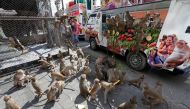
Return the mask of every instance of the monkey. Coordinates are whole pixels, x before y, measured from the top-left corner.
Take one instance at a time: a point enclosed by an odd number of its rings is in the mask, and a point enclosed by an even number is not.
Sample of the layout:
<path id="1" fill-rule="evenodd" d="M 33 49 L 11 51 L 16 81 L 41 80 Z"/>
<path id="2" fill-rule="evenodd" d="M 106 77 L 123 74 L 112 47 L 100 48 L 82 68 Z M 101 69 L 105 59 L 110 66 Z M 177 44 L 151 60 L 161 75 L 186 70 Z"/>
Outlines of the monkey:
<path id="1" fill-rule="evenodd" d="M 55 68 L 55 66 L 51 63 L 44 59 L 41 59 L 37 62 L 40 62 L 41 66 L 42 69 L 53 68 Z"/>
<path id="2" fill-rule="evenodd" d="M 169 109 L 169 107 L 167 101 L 160 95 L 151 89 L 149 88 L 148 84 L 145 84 L 144 87 L 143 94 L 145 99 L 142 100 L 150 105 L 150 109 L 154 109 L 154 106 L 158 104 L 165 103 L 167 107 L 167 109 Z"/>
<path id="3" fill-rule="evenodd" d="M 24 86 L 26 81 L 26 75 L 24 70 L 20 69 L 18 70 L 17 70 L 13 78 L 14 82 L 14 86 Z"/>
<path id="4" fill-rule="evenodd" d="M 129 102 L 125 102 L 120 104 L 116 109 L 136 109 L 137 101 L 136 100 L 136 96 L 133 96 L 130 100 Z"/>
<path id="5" fill-rule="evenodd" d="M 65 59 L 61 59 L 60 64 L 60 72 L 64 70 L 62 69 L 64 69 L 66 65 L 65 64 Z"/>
<path id="6" fill-rule="evenodd" d="M 155 89 L 155 90 L 158 94 L 162 96 L 162 89 L 163 83 L 162 85 L 161 81 L 157 81 L 154 89 Z"/>
<path id="7" fill-rule="evenodd" d="M 80 95 L 84 97 L 85 98 L 87 98 L 90 94 L 90 87 L 89 83 L 86 78 L 86 75 L 84 74 L 82 74 L 80 80 L 79 86 L 80 90 Z"/>
<path id="8" fill-rule="evenodd" d="M 91 71 L 91 68 L 88 66 L 84 66 L 82 72 L 84 74 L 89 75 Z"/>
<path id="9" fill-rule="evenodd" d="M 100 80 L 97 78 L 95 80 L 94 78 L 94 83 L 92 87 L 91 87 L 89 92 L 91 96 L 92 99 L 95 100 L 97 95 L 97 93 L 101 88 Z"/>
<path id="10" fill-rule="evenodd" d="M 49 62 L 52 60 L 52 56 L 49 52 L 48 54 L 48 57 L 46 58 L 47 62 L 51 63 Z"/>
<path id="11" fill-rule="evenodd" d="M 53 70 L 50 71 L 52 80 L 51 84 L 52 83 L 56 80 L 60 80 L 64 81 L 67 77 L 66 77 L 60 73 L 58 73 Z"/>
<path id="12" fill-rule="evenodd" d="M 131 85 L 132 85 L 138 88 L 141 88 L 141 85 L 144 79 L 144 75 L 141 75 L 138 79 L 130 80 L 128 80 L 130 86 Z"/>
<path id="13" fill-rule="evenodd" d="M 67 77 L 72 75 L 75 74 L 75 68 L 74 70 L 73 66 L 66 66 L 60 73 L 65 76 Z"/>
<path id="14" fill-rule="evenodd" d="M 125 79 L 124 76 L 124 72 L 123 72 L 120 70 L 116 68 L 110 68 L 110 70 L 109 68 L 107 72 L 108 78 L 108 82 L 117 82 L 115 81 L 120 80 L 120 83 L 123 83 Z"/>
<path id="15" fill-rule="evenodd" d="M 23 44 L 15 37 L 10 37 L 8 38 L 10 43 L 14 48 L 18 48 L 22 50 L 22 54 L 23 54 L 25 49 L 27 49 L 23 46 L 25 45 L 21 45 Z"/>
<path id="16" fill-rule="evenodd" d="M 35 89 L 35 93 L 39 96 L 37 97 L 40 97 L 45 94 L 42 92 L 42 90 L 39 85 L 35 77 L 32 77 L 31 80 L 31 84 L 34 89 Z"/>
<path id="17" fill-rule="evenodd" d="M 101 83 L 101 87 L 105 90 L 104 93 L 104 102 L 106 105 L 107 101 L 107 96 L 108 92 L 110 92 L 115 86 L 117 84 L 121 81 L 119 80 L 113 83 L 108 82 L 104 81 L 99 82 Z"/>
<path id="18" fill-rule="evenodd" d="M 11 96 L 6 95 L 5 94 L 4 99 L 6 106 L 7 109 L 21 109 L 21 108 L 15 101 Z"/>
<path id="19" fill-rule="evenodd" d="M 78 56 L 79 57 L 84 58 L 84 53 L 80 47 L 78 47 L 76 51 Z"/>
<path id="20" fill-rule="evenodd" d="M 49 90 L 48 89 L 47 97 L 48 101 L 47 99 L 47 103 L 52 101 L 56 101 L 57 98 L 56 95 L 58 92 L 58 88 L 54 86 L 51 86 Z"/>
<path id="21" fill-rule="evenodd" d="M 60 49 L 57 55 L 57 56 L 60 60 L 64 58 L 63 53 L 61 51 Z"/>
<path id="22" fill-rule="evenodd" d="M 56 81 L 54 85 L 57 89 L 58 87 L 58 94 L 59 96 L 62 92 L 64 88 L 64 81 Z"/>

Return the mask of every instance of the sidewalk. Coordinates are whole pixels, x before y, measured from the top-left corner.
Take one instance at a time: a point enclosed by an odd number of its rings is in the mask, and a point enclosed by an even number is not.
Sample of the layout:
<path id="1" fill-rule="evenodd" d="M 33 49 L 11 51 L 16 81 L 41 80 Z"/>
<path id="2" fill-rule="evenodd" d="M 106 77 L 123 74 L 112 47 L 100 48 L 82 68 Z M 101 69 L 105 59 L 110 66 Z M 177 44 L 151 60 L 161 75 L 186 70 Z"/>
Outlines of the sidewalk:
<path id="1" fill-rule="evenodd" d="M 57 54 L 60 49 L 61 51 L 66 53 L 67 52 L 67 48 L 66 47 L 56 48 L 58 47 L 52 48 L 48 48 L 46 47 L 46 43 L 44 44 L 40 44 L 32 45 L 27 47 L 29 51 L 26 53 L 21 55 L 21 51 L 5 49 L 3 49 L 7 47 L 3 46 L 5 47 L 2 49 L 0 49 L 1 51 L 0 50 L 0 55 L 1 59 L 3 58 L 6 60 L 0 61 L 0 75 L 3 74 L 14 71 L 17 69 L 18 69 L 24 66 L 25 67 L 30 65 L 34 63 L 35 64 L 41 55 L 42 56 L 47 57 L 48 53 L 49 53 L 53 56 Z"/>

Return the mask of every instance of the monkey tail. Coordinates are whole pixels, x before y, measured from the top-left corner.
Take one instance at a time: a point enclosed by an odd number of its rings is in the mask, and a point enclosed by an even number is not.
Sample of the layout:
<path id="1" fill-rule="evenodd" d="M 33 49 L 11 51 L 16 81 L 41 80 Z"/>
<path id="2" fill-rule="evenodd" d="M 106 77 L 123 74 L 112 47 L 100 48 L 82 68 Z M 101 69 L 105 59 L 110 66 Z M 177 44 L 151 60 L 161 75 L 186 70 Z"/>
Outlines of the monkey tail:
<path id="1" fill-rule="evenodd" d="M 114 86 L 118 84 L 120 81 L 120 80 L 117 81 L 113 83 Z"/>

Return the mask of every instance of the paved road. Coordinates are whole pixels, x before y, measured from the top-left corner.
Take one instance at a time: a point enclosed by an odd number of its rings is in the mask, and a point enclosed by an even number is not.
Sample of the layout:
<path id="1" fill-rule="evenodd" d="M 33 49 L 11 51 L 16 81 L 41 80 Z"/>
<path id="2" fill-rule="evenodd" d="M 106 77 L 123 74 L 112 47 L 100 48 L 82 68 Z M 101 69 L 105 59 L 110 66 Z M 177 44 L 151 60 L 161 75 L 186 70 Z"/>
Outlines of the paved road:
<path id="1" fill-rule="evenodd" d="M 12 96 L 20 106 L 24 109 L 75 109 L 75 104 L 84 104 L 89 109 L 99 109 L 99 107 L 97 107 L 88 102 L 79 95 L 78 79 L 81 78 L 78 76 L 70 81 L 64 90 L 60 97 L 60 101 L 53 103 L 45 104 L 46 100 L 46 96 L 43 96 L 43 97 L 39 99 L 35 98 L 35 96 L 33 92 L 33 88 L 29 84 L 27 87 L 20 89 L 13 89 L 11 80 L 12 75 L 6 77 L 0 78 L 0 109 L 3 109 L 5 106 L 3 100 L 3 94 L 8 94 Z M 170 72 L 163 71 L 159 71 L 147 69 L 147 70 L 140 72 L 135 71 L 128 68 L 125 64 L 124 58 L 120 57 L 121 56 L 116 56 L 117 62 L 120 63 L 120 67 L 127 72 L 125 76 L 129 79 L 138 78 L 141 74 L 145 74 L 145 82 L 149 84 L 154 87 L 154 83 L 158 80 L 162 81 L 164 83 L 163 94 L 168 102 L 171 109 L 188 109 L 182 104 L 188 105 L 190 108 L 190 79 L 185 78 L 182 76 L 178 76 L 170 74 L 167 74 Z M 148 107 L 142 104 L 141 100 L 142 96 L 142 92 L 138 89 L 125 83 L 125 84 L 118 86 L 109 94 L 108 99 L 111 104 L 115 106 L 125 101 L 128 101 L 133 95 L 137 96 L 137 98 L 138 104 L 137 109 L 148 109 Z M 81 42 L 80 46 L 83 47 L 85 53 L 87 53 L 91 55 L 90 63 L 91 61 L 90 67 L 91 67 L 93 71 L 92 71 L 91 75 L 87 76 L 88 80 L 92 82 L 95 77 L 94 72 L 94 64 L 96 57 L 100 56 L 101 55 L 106 55 L 107 53 L 102 51 L 102 50 L 97 51 L 93 51 L 88 48 L 89 44 L 85 42 Z M 44 71 L 36 69 L 31 71 L 32 73 L 37 74 L 36 77 L 38 80 L 43 90 L 46 91 L 49 84 L 51 80 L 46 71 Z M 98 92 L 98 100 L 100 105 L 106 109 L 110 109 L 109 105 L 107 104 L 103 105 L 103 91 Z M 155 108 L 156 109 L 165 109 L 165 105 L 160 105 Z M 68 89 L 73 89 L 76 91 L 72 91 Z M 59 68 L 58 64 L 56 64 L 58 69 Z"/>

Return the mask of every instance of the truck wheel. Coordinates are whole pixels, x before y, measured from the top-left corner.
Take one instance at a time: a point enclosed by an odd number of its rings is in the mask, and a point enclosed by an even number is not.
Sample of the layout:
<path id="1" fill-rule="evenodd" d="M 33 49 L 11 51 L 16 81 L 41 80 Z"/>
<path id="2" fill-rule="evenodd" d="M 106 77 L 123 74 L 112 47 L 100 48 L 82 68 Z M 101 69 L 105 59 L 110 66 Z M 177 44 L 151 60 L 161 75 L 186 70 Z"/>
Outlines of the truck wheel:
<path id="1" fill-rule="evenodd" d="M 98 49 L 97 48 L 97 44 L 95 38 L 90 38 L 89 43 L 90 41 L 90 48 L 94 50 Z"/>
<path id="2" fill-rule="evenodd" d="M 144 69 L 146 67 L 147 63 L 147 59 L 144 55 L 143 53 L 139 52 L 140 53 L 129 52 L 126 57 L 126 61 L 128 65 L 128 66 L 135 70 L 139 71 Z"/>

